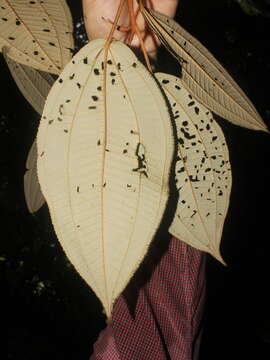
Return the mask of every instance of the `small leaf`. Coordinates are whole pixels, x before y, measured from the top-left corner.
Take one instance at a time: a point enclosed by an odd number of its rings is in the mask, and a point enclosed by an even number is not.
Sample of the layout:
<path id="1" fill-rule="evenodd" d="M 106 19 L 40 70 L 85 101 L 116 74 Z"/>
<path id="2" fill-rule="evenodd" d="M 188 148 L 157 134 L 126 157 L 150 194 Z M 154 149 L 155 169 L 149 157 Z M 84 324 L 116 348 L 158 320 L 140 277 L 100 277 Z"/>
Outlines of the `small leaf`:
<path id="1" fill-rule="evenodd" d="M 68 64 L 52 88 L 47 99 L 37 136 L 38 148 L 38 175 L 42 191 L 46 199 L 58 238 L 72 263 L 85 281 L 95 292 L 101 301 L 108 317 L 110 317 L 113 302 L 123 290 L 145 256 L 147 249 L 159 226 L 168 200 L 169 173 L 174 152 L 174 142 L 172 125 L 165 99 L 154 78 L 138 60 L 130 49 L 121 42 L 113 41 L 108 50 L 108 58 L 104 47 L 105 41 L 100 39 L 92 41 L 81 49 Z"/>
<path id="2" fill-rule="evenodd" d="M 177 132 L 178 151 L 175 172 L 177 189 L 180 194 L 174 219 L 169 229 L 171 234 L 197 249 L 208 252 L 224 264 L 219 251 L 219 246 L 221 239 L 224 221 L 228 210 L 231 187 L 231 172 L 229 160 L 229 154 L 225 139 L 221 129 L 213 117 L 210 111 L 196 101 L 193 97 L 185 88 L 182 80 L 172 75 L 157 73 L 156 76 L 164 90 L 170 102 L 176 124 Z"/>
<path id="3" fill-rule="evenodd" d="M 41 191 L 37 176 L 37 150 L 36 139 L 32 145 L 28 155 L 27 160 L 26 166 L 27 170 L 24 176 L 24 192 L 27 206 L 30 213 L 36 212 L 45 204 L 45 200 L 43 195 Z"/>
<path id="4" fill-rule="evenodd" d="M 18 63 L 14 61 L 7 56 L 8 49 L 5 46 L 3 49 L 3 54 L 8 66 L 11 73 L 18 87 L 26 99 L 39 114 L 43 114 L 42 113 L 46 98 L 54 82 L 54 78 L 49 74 L 24 65 Z"/>
<path id="5" fill-rule="evenodd" d="M 158 37 L 163 44 L 179 61 L 181 65 L 182 75 L 181 79 L 190 93 L 200 102 L 217 114 L 237 125 L 249 128 L 255 130 L 262 130 L 268 132 L 267 128 L 254 106 L 248 98 L 224 68 L 204 46 L 175 21 L 168 17 L 155 11 L 144 8 L 142 12 L 148 24 Z"/>
<path id="6" fill-rule="evenodd" d="M 42 114 L 46 98 L 54 82 L 54 78 L 49 74 L 18 63 L 9 58 L 6 54 L 8 50 L 5 46 L 3 49 L 3 54 L 12 75 L 19 89 L 28 101 L 38 113 Z M 37 176 L 37 167 L 36 163 L 37 159 L 37 153 L 36 142 L 35 140 L 29 152 L 26 165 L 26 172 L 24 176 L 24 193 L 28 210 L 32 213 L 38 211 L 45 202 L 44 198 L 41 192 Z"/>
<path id="7" fill-rule="evenodd" d="M 23 0 L 0 0 L 0 50 L 5 46 L 9 47 L 8 56 L 13 60 L 22 64 L 27 65 L 42 71 L 60 74 L 61 70 L 70 59 L 72 55 L 72 51 L 74 44 L 72 33 L 73 29 L 71 14 L 65 0 L 49 0 L 43 1 L 37 0 L 33 1 Z"/>

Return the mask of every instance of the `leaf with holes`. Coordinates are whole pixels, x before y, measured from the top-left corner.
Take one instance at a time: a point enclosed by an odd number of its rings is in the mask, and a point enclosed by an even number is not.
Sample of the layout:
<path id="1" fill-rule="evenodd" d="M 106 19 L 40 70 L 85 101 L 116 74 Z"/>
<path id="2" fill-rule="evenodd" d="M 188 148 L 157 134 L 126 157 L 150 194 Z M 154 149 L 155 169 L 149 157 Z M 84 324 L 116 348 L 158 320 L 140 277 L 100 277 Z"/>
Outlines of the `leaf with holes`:
<path id="1" fill-rule="evenodd" d="M 37 176 L 37 150 L 36 139 L 32 145 L 27 158 L 26 166 L 27 170 L 24 176 L 24 191 L 26 202 L 28 209 L 31 213 L 37 212 L 45 203 L 44 197 L 41 191 Z"/>
<path id="2" fill-rule="evenodd" d="M 176 22 L 170 18 L 153 10 L 142 8 L 142 12 L 148 24 L 155 33 L 166 48 L 178 59 L 181 64 L 182 75 L 181 79 L 188 91 L 200 102 L 217 114 L 237 125 L 249 128 L 255 130 L 262 130 L 268 132 L 267 128 L 260 116 L 251 102 L 241 89 L 223 67 L 203 45 Z"/>
<path id="3" fill-rule="evenodd" d="M 184 87 L 182 80 L 172 75 L 159 73 L 155 74 L 171 104 L 177 130 L 177 143 L 178 151 L 175 172 L 177 189 L 179 196 L 175 215 L 169 230 L 171 234 L 192 246 L 200 250 L 206 251 L 224 264 L 219 249 L 223 227 L 228 208 L 232 182 L 228 148 L 222 130 L 214 119 L 210 111 L 196 101 L 190 93 Z"/>
<path id="4" fill-rule="evenodd" d="M 72 263 L 80 274 L 95 292 L 103 304 L 106 313 L 109 318 L 114 301 L 122 291 L 146 254 L 147 249 L 159 226 L 167 203 L 169 190 L 169 175 L 174 152 L 174 139 L 172 126 L 166 101 L 154 78 L 137 59 L 132 51 L 121 42 L 113 41 L 109 47 L 105 47 L 105 40 L 93 40 L 80 50 L 66 67 L 52 88 L 47 99 L 37 136 L 38 152 L 38 175 L 42 191 L 48 204 L 52 219 L 58 238 Z"/>
<path id="5" fill-rule="evenodd" d="M 8 56 L 15 61 L 42 71 L 59 74 L 65 65 L 71 59 L 74 43 L 72 33 L 73 29 L 72 18 L 68 7 L 65 0 L 49 0 L 43 1 L 37 0 L 33 1 L 23 0 L 19 1 L 15 0 L 0 0 L 0 49 L 7 45 L 8 49 Z"/>

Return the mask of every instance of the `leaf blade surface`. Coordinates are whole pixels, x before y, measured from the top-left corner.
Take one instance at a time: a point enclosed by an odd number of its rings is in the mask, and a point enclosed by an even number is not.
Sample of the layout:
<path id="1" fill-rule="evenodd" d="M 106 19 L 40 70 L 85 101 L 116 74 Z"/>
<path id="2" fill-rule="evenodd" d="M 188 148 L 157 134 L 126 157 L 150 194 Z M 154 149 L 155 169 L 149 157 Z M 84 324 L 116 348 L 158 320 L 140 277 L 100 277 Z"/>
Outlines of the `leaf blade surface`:
<path id="1" fill-rule="evenodd" d="M 97 294 L 105 309 L 107 316 L 110 316 L 113 302 L 124 288 L 142 260 L 162 218 L 168 197 L 169 170 L 174 150 L 173 137 L 169 114 L 165 100 L 152 76 L 122 42 L 112 42 L 107 59 L 103 50 L 104 40 L 94 40 L 84 47 L 66 67 L 48 96 L 38 134 L 38 174 L 42 189 L 50 210 L 58 238 L 76 269 Z"/>
<path id="2" fill-rule="evenodd" d="M 21 92 L 34 109 L 40 114 L 42 114 L 46 98 L 55 80 L 50 74 L 43 72 L 22 64 L 16 62 L 7 56 L 8 50 L 5 46 L 3 49 L 3 54 L 13 78 Z"/>
<path id="3" fill-rule="evenodd" d="M 223 227 L 228 208 L 232 182 L 229 158 L 229 153 L 222 130 L 212 116 L 211 112 L 202 105 L 197 102 L 185 87 L 182 80 L 172 75 L 157 73 L 156 76 L 164 90 L 172 107 L 177 130 L 178 150 L 175 172 L 177 188 L 179 195 L 176 212 L 172 223 L 169 229 L 170 233 L 183 241 L 196 248 L 208 252 L 224 264 L 219 249 Z"/>
<path id="4" fill-rule="evenodd" d="M 155 11 L 144 8 L 142 11 L 145 18 L 151 28 L 156 34 L 164 45 L 179 61 L 181 65 L 182 76 L 181 78 L 184 83 L 186 88 L 205 106 L 222 117 L 237 125 L 249 128 L 255 130 L 269 131 L 251 101 L 223 67 L 207 49 L 181 26 L 172 19 Z"/>
<path id="5" fill-rule="evenodd" d="M 17 1 L 15 0 L 0 0 L 0 50 L 6 45 L 9 49 L 8 56 L 18 62 L 35 68 L 42 71 L 60 74 L 61 70 L 70 59 L 72 54 L 71 51 L 74 47 L 74 43 L 72 34 L 73 28 L 72 20 L 70 12 L 65 0 L 58 0 L 36 1 L 30 2 L 26 0 Z"/>

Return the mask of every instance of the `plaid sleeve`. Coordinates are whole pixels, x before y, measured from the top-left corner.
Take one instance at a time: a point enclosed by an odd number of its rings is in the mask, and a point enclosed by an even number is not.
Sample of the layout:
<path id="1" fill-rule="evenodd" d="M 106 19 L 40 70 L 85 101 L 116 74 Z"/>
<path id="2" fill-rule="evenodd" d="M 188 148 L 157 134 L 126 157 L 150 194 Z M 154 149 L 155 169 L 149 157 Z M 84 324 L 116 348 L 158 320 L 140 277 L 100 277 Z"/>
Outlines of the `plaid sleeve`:
<path id="1" fill-rule="evenodd" d="M 201 323 L 205 299 L 205 254 L 173 237 L 168 239 L 160 246 L 154 245 L 150 248 L 146 257 L 138 270 L 124 291 L 115 303 L 112 315 L 112 322 L 100 335 L 94 346 L 94 352 L 90 360 L 183 360 L 197 360 L 201 333 Z"/>

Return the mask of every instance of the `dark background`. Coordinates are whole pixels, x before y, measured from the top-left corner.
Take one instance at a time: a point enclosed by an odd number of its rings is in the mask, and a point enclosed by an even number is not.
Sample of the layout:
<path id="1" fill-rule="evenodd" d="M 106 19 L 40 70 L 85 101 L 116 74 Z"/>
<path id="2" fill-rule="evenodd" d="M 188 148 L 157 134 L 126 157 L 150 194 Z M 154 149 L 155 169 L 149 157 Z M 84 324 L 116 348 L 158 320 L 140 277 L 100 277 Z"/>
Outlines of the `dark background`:
<path id="1" fill-rule="evenodd" d="M 1 76 L 0 141 L 0 199 L 1 223 L 0 267 L 6 281 L 2 281 L 2 298 L 8 293 L 7 324 L 9 331 L 8 359 L 19 360 L 67 359 L 71 360 L 88 359 L 99 333 L 106 325 L 99 301 L 74 270 L 66 258 L 54 234 L 46 206 L 33 216 L 27 212 L 23 190 L 23 179 L 27 154 L 36 133 L 39 117 L 19 92 L 0 55 Z M 204 323 L 204 333 L 201 351 L 201 360 L 270 359 L 269 272 L 269 219 L 270 187 L 269 164 L 270 148 L 269 135 L 241 128 L 219 119 L 229 146 L 233 177 L 233 183 L 231 203 L 224 230 L 221 247 L 223 256 L 229 267 L 224 267 L 208 255 L 207 260 L 207 299 Z M 259 1 L 207 0 L 181 0 L 176 19 L 208 48 L 227 69 L 248 95 L 259 111 L 268 127 L 270 126 L 269 83 L 270 21 L 270 0 Z M 74 19 L 77 45 L 81 46 L 83 42 L 83 28 L 80 24 L 81 5 L 69 0 Z M 170 64 L 170 56 L 162 51 L 164 63 Z"/>

